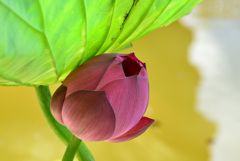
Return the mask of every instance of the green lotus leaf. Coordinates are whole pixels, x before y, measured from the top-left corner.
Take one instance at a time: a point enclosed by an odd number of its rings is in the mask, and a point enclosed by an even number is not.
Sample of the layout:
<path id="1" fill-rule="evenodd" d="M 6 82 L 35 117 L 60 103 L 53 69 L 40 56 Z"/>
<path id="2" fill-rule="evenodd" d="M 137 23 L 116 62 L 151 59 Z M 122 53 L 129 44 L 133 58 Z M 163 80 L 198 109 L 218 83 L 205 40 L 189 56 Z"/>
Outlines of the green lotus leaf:
<path id="1" fill-rule="evenodd" d="M 115 52 L 129 46 L 132 42 L 157 28 L 168 24 L 189 13 L 194 6 L 198 4 L 201 0 L 109 0 L 63 0 L 59 1 L 45 0 L 0 0 L 0 81 L 0 85 L 26 85 L 31 86 L 48 85 L 63 81 L 69 73 L 86 60 L 98 54 L 109 52 Z"/>

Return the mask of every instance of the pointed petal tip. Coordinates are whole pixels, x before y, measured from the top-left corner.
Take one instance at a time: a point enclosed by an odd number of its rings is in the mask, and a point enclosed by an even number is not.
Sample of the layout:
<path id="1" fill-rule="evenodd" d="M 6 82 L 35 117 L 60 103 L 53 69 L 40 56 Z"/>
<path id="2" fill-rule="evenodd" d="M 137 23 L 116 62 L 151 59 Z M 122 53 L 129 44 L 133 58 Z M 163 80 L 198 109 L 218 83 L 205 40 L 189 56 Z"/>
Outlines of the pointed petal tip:
<path id="1" fill-rule="evenodd" d="M 146 69 L 146 63 L 142 63 L 145 69 Z"/>
<path id="2" fill-rule="evenodd" d="M 154 121 L 153 119 L 146 117 L 142 117 L 140 121 L 139 121 L 137 125 L 134 126 L 134 127 L 124 134 L 118 137 L 111 139 L 105 140 L 109 142 L 113 142 L 115 143 L 128 141 L 133 139 L 139 136 L 145 132 Z"/>
<path id="3" fill-rule="evenodd" d="M 142 67 L 138 75 L 145 78 L 149 78 L 148 77 L 147 73 L 146 68 Z"/>
<path id="4" fill-rule="evenodd" d="M 102 87 L 115 80 L 121 79 L 125 78 L 125 74 L 122 67 L 122 64 L 117 61 L 119 60 L 116 60 L 120 57 L 118 57 L 111 63 L 113 64 L 110 64 L 108 68 L 105 72 L 103 76 L 96 89 L 97 90 L 102 88 L 100 87 Z"/>
<path id="5" fill-rule="evenodd" d="M 146 68 L 146 64 L 138 59 L 135 55 L 135 53 L 132 53 L 127 56 L 127 57 L 131 58 L 131 59 L 136 61 L 141 64 Z"/>

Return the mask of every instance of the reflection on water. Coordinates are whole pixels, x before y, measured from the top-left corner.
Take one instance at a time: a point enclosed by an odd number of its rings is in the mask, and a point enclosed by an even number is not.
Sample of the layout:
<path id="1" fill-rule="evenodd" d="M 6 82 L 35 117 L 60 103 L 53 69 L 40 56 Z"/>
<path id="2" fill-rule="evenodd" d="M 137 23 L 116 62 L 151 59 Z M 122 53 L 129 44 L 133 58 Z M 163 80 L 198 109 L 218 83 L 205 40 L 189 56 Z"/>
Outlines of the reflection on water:
<path id="1" fill-rule="evenodd" d="M 182 24 L 187 24 L 194 34 L 194 40 L 191 46 L 190 54 L 191 62 L 196 66 L 202 77 L 198 90 L 197 103 L 198 103 L 197 108 L 209 119 L 215 121 L 217 128 L 217 132 L 211 148 L 211 161 L 240 161 L 240 155 L 239 150 L 240 146 L 238 143 L 240 140 L 240 83 L 240 48 L 239 44 L 240 40 L 240 0 L 231 0 L 227 1 L 221 0 L 209 0 L 200 5 L 192 15 L 186 17 Z M 209 13 L 208 15 L 204 15 L 201 13 Z M 216 5 L 208 5 L 214 3 L 215 1 Z"/>
<path id="2" fill-rule="evenodd" d="M 150 86 L 150 97 L 149 108 L 146 115 L 157 120 L 143 135 L 136 139 L 125 143 L 87 142 L 91 150 L 97 161 L 106 161 L 110 160 L 119 161 L 161 161 L 209 161 L 209 145 L 210 141 L 213 136 L 215 127 L 200 114 L 195 110 L 196 98 L 196 93 L 199 83 L 200 77 L 196 69 L 189 64 L 188 59 L 188 47 L 192 39 L 191 33 L 183 27 L 177 23 L 175 23 L 166 28 L 159 29 L 152 33 L 135 42 L 133 47 L 125 51 L 126 53 L 133 52 L 142 60 L 147 63 L 147 69 L 149 74 Z M 29 87 L 0 87 L 1 108 L 0 117 L 0 160 L 17 161 L 23 161 L 58 160 L 62 155 L 65 147 L 58 140 L 51 131 L 43 117 L 37 102 L 34 90 Z M 51 88 L 56 89 L 57 85 Z"/>

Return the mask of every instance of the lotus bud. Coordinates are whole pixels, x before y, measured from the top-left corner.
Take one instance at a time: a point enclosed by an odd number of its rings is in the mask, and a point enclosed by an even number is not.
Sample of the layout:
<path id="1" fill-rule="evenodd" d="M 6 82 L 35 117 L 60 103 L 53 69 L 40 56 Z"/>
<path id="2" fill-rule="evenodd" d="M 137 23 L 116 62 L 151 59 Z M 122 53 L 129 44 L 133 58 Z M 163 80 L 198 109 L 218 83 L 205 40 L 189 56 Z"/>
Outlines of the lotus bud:
<path id="1" fill-rule="evenodd" d="M 133 53 L 128 55 L 118 54 L 105 54 L 99 55 L 88 60 L 70 74 L 54 94 L 51 101 L 51 111 L 56 120 L 67 127 L 75 136 L 83 140 L 92 141 L 98 141 L 121 142 L 130 140 L 140 135 L 152 124 L 154 120 L 143 116 L 148 105 L 149 93 L 148 77 L 145 64 L 138 60 Z"/>

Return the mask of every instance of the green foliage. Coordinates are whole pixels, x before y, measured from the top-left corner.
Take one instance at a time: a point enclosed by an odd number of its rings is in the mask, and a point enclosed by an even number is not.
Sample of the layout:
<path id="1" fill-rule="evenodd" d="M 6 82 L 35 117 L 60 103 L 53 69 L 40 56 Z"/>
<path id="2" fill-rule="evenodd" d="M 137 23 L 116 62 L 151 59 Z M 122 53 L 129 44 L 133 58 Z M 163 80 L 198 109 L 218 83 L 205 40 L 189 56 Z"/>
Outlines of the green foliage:
<path id="1" fill-rule="evenodd" d="M 53 84 L 64 80 L 68 74 L 86 60 L 98 54 L 106 52 L 115 52 L 127 46 L 137 39 L 159 27 L 166 25 L 189 13 L 194 6 L 198 4 L 201 0 L 104 0 L 63 0 L 59 1 L 45 0 L 16 0 L 12 1 L 6 0 L 0 0 L 0 74 L 0 85 L 26 85 L 33 86 Z"/>

